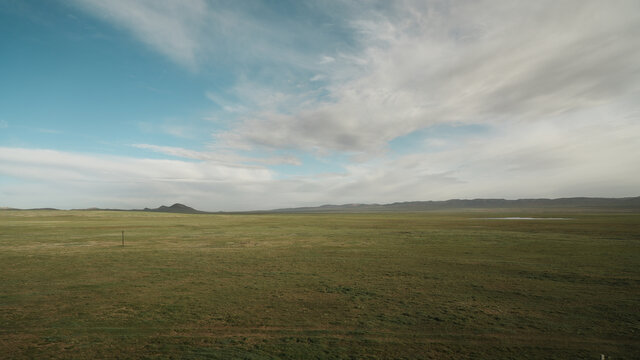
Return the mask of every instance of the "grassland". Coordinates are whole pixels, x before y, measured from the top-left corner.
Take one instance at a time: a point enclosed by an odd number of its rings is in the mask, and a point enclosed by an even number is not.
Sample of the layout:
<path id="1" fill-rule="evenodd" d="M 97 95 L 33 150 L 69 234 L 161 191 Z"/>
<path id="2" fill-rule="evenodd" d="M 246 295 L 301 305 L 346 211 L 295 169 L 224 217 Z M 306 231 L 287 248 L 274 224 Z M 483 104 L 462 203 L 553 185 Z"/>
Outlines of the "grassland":
<path id="1" fill-rule="evenodd" d="M 0 211 L 0 358 L 148 358 L 196 359 L 201 358 L 281 359 L 308 358 L 559 359 L 599 359 L 602 353 L 613 359 L 640 359 L 640 213 L 561 212 L 534 216 L 565 217 L 569 220 L 486 220 L 481 217 L 528 216 L 532 214 L 510 212 L 358 214 L 187 215 L 134 212 L 70 211 L 4 211 Z M 126 245 L 121 247 L 121 230 L 125 231 Z"/>

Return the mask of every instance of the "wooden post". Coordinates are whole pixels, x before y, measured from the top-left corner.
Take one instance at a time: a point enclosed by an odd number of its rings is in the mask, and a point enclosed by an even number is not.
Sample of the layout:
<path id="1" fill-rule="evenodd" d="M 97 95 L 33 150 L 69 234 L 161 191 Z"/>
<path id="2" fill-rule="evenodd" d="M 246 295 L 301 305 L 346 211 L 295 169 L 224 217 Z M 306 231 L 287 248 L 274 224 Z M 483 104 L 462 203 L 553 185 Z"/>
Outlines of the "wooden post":
<path id="1" fill-rule="evenodd" d="M 124 248 L 124 230 L 122 230 L 122 245 Z"/>

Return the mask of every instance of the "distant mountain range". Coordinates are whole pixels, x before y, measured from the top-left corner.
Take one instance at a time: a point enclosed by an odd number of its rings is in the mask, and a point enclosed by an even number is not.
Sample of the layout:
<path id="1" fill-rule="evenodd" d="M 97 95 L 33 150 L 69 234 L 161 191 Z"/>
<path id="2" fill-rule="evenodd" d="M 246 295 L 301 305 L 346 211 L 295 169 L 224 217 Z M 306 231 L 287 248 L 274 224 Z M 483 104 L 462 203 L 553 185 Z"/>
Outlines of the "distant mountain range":
<path id="1" fill-rule="evenodd" d="M 122 209 L 89 208 L 79 209 L 71 209 L 77 211 L 128 211 L 151 212 L 180 213 L 185 214 L 203 214 L 208 212 L 201 211 L 179 203 L 176 203 L 168 207 L 163 205 L 157 208 L 149 208 L 128 210 Z M 25 209 L 28 210 L 60 210 L 53 208 L 35 208 L 33 209 Z M 20 209 L 5 207 L 0 207 L 0 210 L 24 210 Z"/>
<path id="2" fill-rule="evenodd" d="M 494 199 L 474 199 L 470 200 L 456 199 L 441 201 L 425 201 L 399 202 L 388 204 L 356 204 L 334 205 L 324 205 L 316 207 L 307 207 L 276 209 L 268 212 L 289 213 L 352 212 L 395 212 L 428 211 L 487 209 L 531 209 L 535 208 L 554 209 L 579 208 L 588 209 L 640 210 L 640 197 L 614 198 L 598 198 L 576 197 L 574 198 L 544 199 L 520 199 L 516 200 Z"/>
<path id="3" fill-rule="evenodd" d="M 640 196 L 638 197 L 612 198 L 597 198 L 583 197 L 548 199 L 520 199 L 516 200 L 494 199 L 455 199 L 443 201 L 427 201 L 397 202 L 389 204 L 359 204 L 325 205 L 314 207 L 287 208 L 261 211 L 247 211 L 242 213 L 347 213 L 370 212 L 414 212 L 429 211 L 499 209 L 594 209 L 640 211 Z M 170 206 L 161 206 L 157 208 L 145 208 L 141 210 L 104 209 L 97 208 L 79 209 L 73 210 L 94 211 L 131 211 L 154 212 L 189 214 L 206 214 L 211 212 L 200 211 L 183 204 L 176 203 Z M 39 208 L 29 210 L 58 210 L 53 208 Z M 0 207 L 0 210 L 20 210 L 15 208 Z"/>

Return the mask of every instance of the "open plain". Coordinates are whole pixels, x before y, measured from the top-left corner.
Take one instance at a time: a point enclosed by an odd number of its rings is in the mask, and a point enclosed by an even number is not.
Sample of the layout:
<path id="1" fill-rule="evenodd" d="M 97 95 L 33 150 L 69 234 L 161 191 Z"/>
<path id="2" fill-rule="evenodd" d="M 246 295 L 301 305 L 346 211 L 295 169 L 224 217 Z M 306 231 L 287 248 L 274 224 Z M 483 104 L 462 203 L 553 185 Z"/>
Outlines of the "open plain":
<path id="1" fill-rule="evenodd" d="M 0 358 L 97 358 L 196 359 L 200 358 L 287 359 L 311 358 L 556 359 L 599 359 L 602 353 L 612 359 L 640 359 L 640 214 L 631 212 L 560 211 L 492 211 L 356 214 L 179 214 L 113 211 L 4 211 L 0 211 Z M 554 220 L 492 219 L 501 217 L 563 218 Z"/>

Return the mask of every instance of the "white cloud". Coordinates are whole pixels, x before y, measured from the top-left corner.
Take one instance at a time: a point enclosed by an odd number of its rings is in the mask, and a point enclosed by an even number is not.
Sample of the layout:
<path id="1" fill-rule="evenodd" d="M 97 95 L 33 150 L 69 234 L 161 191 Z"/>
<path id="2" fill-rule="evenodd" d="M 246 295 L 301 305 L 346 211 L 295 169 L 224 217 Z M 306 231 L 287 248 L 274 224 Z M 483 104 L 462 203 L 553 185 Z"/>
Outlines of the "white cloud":
<path id="1" fill-rule="evenodd" d="M 62 132 L 58 130 L 53 129 L 41 128 L 36 128 L 35 130 L 42 133 L 51 134 L 61 134 Z"/>
<path id="2" fill-rule="evenodd" d="M 316 60 L 324 44 L 339 36 L 330 30 L 340 25 L 328 23 L 310 24 L 306 21 L 313 18 L 314 11 L 338 21 L 343 14 L 336 12 L 337 7 L 347 11 L 340 1 L 321 4 L 300 4 L 299 8 L 312 14 L 302 20 L 279 13 L 279 5 L 256 2 L 214 2 L 202 0 L 72 0 L 77 7 L 92 15 L 129 32 L 138 40 L 178 64 L 195 71 L 208 66 L 236 67 L 244 71 L 252 66 L 271 69 L 267 71 L 260 70 L 261 75 L 272 73 L 276 69 L 280 78 L 291 68 L 299 69 L 316 69 L 320 64 Z M 323 61 L 330 61 L 331 57 L 326 55 Z M 304 44 L 304 50 L 300 49 L 299 44 Z"/>
<path id="3" fill-rule="evenodd" d="M 42 149 L 0 148 L 0 160 L 3 164 L 2 172 L 11 176 L 27 178 L 48 178 L 69 181 L 119 182 L 124 181 L 195 181 L 193 182 L 262 180 L 271 178 L 271 171 L 261 168 L 233 166 L 208 163 L 195 163 L 172 160 L 138 159 L 134 158 L 84 155 L 66 152 Z"/>
<path id="4" fill-rule="evenodd" d="M 396 12 L 365 14 L 370 17 L 352 21 L 359 32 L 364 49 L 359 56 L 346 56 L 340 61 L 325 61 L 335 73 L 327 72 L 327 100 L 291 108 L 286 112 L 260 107 L 229 132 L 216 135 L 220 142 L 244 148 L 261 147 L 377 153 L 392 139 L 435 124 L 450 123 L 510 123 L 526 121 L 541 121 L 556 116 L 615 102 L 640 90 L 640 48 L 634 45 L 640 34 L 640 4 L 633 1 L 619 1 L 612 4 L 595 1 L 553 2 L 494 2 L 437 3 L 433 5 L 409 1 L 397 6 Z M 352 68 L 355 64 L 360 69 L 359 76 L 343 75 L 341 67 Z"/>
<path id="5" fill-rule="evenodd" d="M 383 203 L 399 201 L 442 200 L 453 198 L 502 198 L 587 196 L 635 196 L 640 186 L 640 171 L 635 154 L 640 153 L 640 144 L 637 139 L 640 129 L 635 113 L 627 113 L 613 106 L 599 106 L 596 112 L 585 110 L 568 117 L 558 116 L 541 121 L 495 126 L 482 134 L 467 134 L 449 139 L 455 146 L 417 148 L 413 153 L 400 156 L 388 155 L 345 166 L 344 172 L 306 175 L 284 178 L 258 165 L 239 165 L 245 161 L 256 164 L 265 159 L 240 158 L 232 153 L 199 152 L 180 148 L 139 144 L 135 147 L 198 161 L 158 160 L 82 155 L 58 151 L 0 148 L 0 174 L 18 181 L 2 187 L 3 206 L 26 207 L 54 206 L 79 207 L 103 206 L 135 208 L 180 202 L 205 210 L 249 210 L 337 203 Z"/>
<path id="6" fill-rule="evenodd" d="M 212 92 L 206 92 L 205 95 L 208 99 L 212 101 L 224 111 L 228 113 L 242 113 L 248 110 L 245 106 L 241 105 L 234 101 L 227 99 L 220 95 Z"/>
<path id="7" fill-rule="evenodd" d="M 324 55 L 326 56 L 322 56 L 321 61 L 320 59 L 319 64 L 323 65 L 325 64 L 329 64 L 335 62 L 335 58 L 331 57 L 332 56 L 328 56 Z"/>
<path id="8" fill-rule="evenodd" d="M 181 139 L 188 139 L 192 140 L 198 137 L 199 133 L 202 132 L 202 128 L 203 124 L 195 121 L 178 118 L 169 118 L 171 117 L 153 122 L 147 121 L 137 123 L 137 126 L 140 131 L 150 134 L 163 134 L 170 135 L 173 137 Z"/>
<path id="9" fill-rule="evenodd" d="M 206 25 L 207 5 L 203 0 L 185 0 L 181 1 L 165 0 L 113 0 L 109 1 L 91 0 L 74 0 L 80 7 L 102 19 L 113 23 L 133 33 L 136 38 L 178 63 L 191 68 L 196 68 L 200 54 L 201 27 Z"/>
<path id="10" fill-rule="evenodd" d="M 406 1 L 369 7 L 363 3 L 347 4 L 336 2 L 310 6 L 337 23 L 349 23 L 355 45 L 346 48 L 339 40 L 295 21 L 278 24 L 256 16 L 241 5 L 231 6 L 195 0 L 177 2 L 169 0 L 118 0 L 114 1 L 76 0 L 77 4 L 90 13 L 128 30 L 141 41 L 177 62 L 192 68 L 205 60 L 260 65 L 254 76 L 240 75 L 228 98 L 212 92 L 206 93 L 227 115 L 240 116 L 239 123 L 214 136 L 221 146 L 248 149 L 253 147 L 294 148 L 309 151 L 344 151 L 379 154 L 392 139 L 435 124 L 450 123 L 487 123 L 537 120 L 614 101 L 622 95 L 640 91 L 640 50 L 635 44 L 640 34 L 640 3 L 631 0 L 608 3 L 600 1 L 518 1 L 436 2 Z M 327 84 L 323 89 L 300 88 L 294 84 L 300 70 L 310 71 L 307 82 Z M 315 42 L 319 45 L 301 48 L 292 44 Z M 168 128 L 173 135 L 184 136 L 181 128 Z M 334 46 L 329 52 L 320 45 Z"/>
<path id="11" fill-rule="evenodd" d="M 147 144 L 133 144 L 132 146 L 137 148 L 149 150 L 167 155 L 189 159 L 199 160 L 220 163 L 229 166 L 235 166 L 238 164 L 244 164 L 248 163 L 268 165 L 288 164 L 289 165 L 301 165 L 300 160 L 293 156 L 279 157 L 249 157 L 237 155 L 236 153 L 221 150 L 206 152 L 197 151 L 176 147 L 162 146 Z M 245 167 L 248 165 L 239 165 Z"/>
<path id="12" fill-rule="evenodd" d="M 181 202 L 206 210 L 243 210 L 338 203 L 381 202 L 487 197 L 638 196 L 640 173 L 636 158 L 640 151 L 640 49 L 636 44 L 640 34 L 640 3 L 636 1 L 563 1 L 391 2 L 374 11 L 357 2 L 348 13 L 355 46 L 301 51 L 295 44 L 317 40 L 318 29 L 285 28 L 202 1 L 137 0 L 127 1 L 76 0 L 87 11 L 129 31 L 142 42 L 181 65 L 195 69 L 214 54 L 225 54 L 240 64 L 266 62 L 252 77 L 242 73 L 231 88 L 204 94 L 222 109 L 228 130 L 219 130 L 207 151 L 138 143 L 135 147 L 192 161 L 139 159 L 78 154 L 47 150 L 0 148 L 0 173 L 18 181 L 2 188 L 3 205 L 21 206 L 23 199 L 55 199 L 75 207 L 98 206 L 140 207 Z M 275 164 L 300 164 L 299 158 L 276 156 L 284 151 L 304 150 L 318 157 L 335 152 L 354 156 L 343 172 L 286 177 L 264 167 Z M 408 154 L 400 156 L 388 151 L 390 140 L 440 124 L 481 124 L 489 131 L 462 136 L 429 134 Z M 179 121 L 167 123 L 160 129 L 178 136 L 188 135 Z M 240 150 L 263 151 L 264 157 L 241 156 Z M 57 206 L 49 201 L 32 206 Z"/>
<path id="13" fill-rule="evenodd" d="M 173 160 L 162 160 L 86 155 L 58 151 L 38 149 L 8 148 L 0 148 L 0 172 L 5 176 L 20 180 L 20 185 L 15 185 L 3 187 L 5 201 L 19 206 L 26 201 L 48 200 L 64 196 L 68 198 L 65 204 L 70 204 L 74 207 L 89 206 L 97 206 L 96 202 L 105 206 L 128 204 L 132 206 L 144 206 L 151 199 L 163 199 L 174 202 L 178 199 L 189 200 L 202 207 L 209 208 L 232 206 L 232 199 L 227 199 L 228 203 L 222 204 L 208 203 L 208 199 L 219 197 L 216 193 L 232 184 L 240 188 L 245 187 L 250 188 L 254 183 L 268 181 L 273 177 L 272 172 L 263 168 L 252 166 L 232 166 L 208 162 L 188 162 Z M 109 204 L 100 201 L 102 195 L 107 195 L 114 200 Z M 27 186 L 29 193 L 21 185 Z M 73 191 L 65 191 L 71 187 Z M 133 195 L 131 202 L 128 198 Z"/>
<path id="14" fill-rule="evenodd" d="M 456 145 L 434 150 L 420 149 L 414 153 L 397 157 L 391 156 L 347 166 L 347 172 L 318 180 L 318 186 L 325 186 L 324 202 L 343 203 L 359 203 L 428 200 L 444 200 L 454 198 L 515 198 L 581 196 L 636 196 L 640 187 L 640 167 L 636 166 L 637 159 L 633 154 L 640 153 L 640 143 L 636 140 L 640 130 L 640 123 L 610 108 L 602 110 L 601 119 L 582 112 L 575 117 L 588 117 L 585 121 L 555 118 L 543 121 L 494 128 L 489 132 L 481 135 L 458 137 Z M 602 119 L 616 119 L 610 123 Z"/>
<path id="15" fill-rule="evenodd" d="M 175 137 L 188 139 L 193 137 L 193 134 L 195 130 L 188 126 L 181 125 L 175 124 L 165 123 L 160 127 L 161 131 L 167 134 L 171 135 Z"/>

